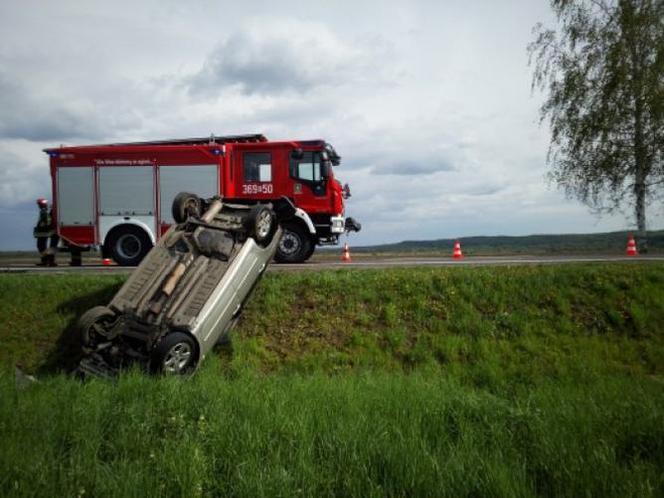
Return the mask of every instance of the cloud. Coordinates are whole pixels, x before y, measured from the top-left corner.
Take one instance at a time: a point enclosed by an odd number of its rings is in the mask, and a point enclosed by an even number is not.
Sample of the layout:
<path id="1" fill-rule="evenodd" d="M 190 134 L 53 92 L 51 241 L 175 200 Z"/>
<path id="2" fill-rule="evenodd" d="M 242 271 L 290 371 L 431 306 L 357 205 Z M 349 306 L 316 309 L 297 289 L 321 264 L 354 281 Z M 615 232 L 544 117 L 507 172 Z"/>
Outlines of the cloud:
<path id="1" fill-rule="evenodd" d="M 0 138 L 19 139 L 38 141 L 55 141 L 71 139 L 75 137 L 81 139 L 99 137 L 103 132 L 96 119 L 96 113 L 91 106 L 79 101 L 72 102 L 65 99 L 58 101 L 40 95 L 36 92 L 32 91 L 18 80 L 12 79 L 5 74 L 0 73 Z"/>
<path id="2" fill-rule="evenodd" d="M 440 172 L 453 171 L 454 167 L 452 163 L 449 159 L 442 157 L 422 157 L 418 158 L 409 158 L 396 161 L 392 161 L 379 165 L 373 167 L 371 171 L 375 174 L 384 175 L 429 175 Z"/>
<path id="3" fill-rule="evenodd" d="M 174 0 L 140 2 L 119 1 L 105 4 L 72 2 L 44 3 L 37 10 L 31 2 L 6 2 L 0 8 L 3 43 L 0 47 L 0 224 L 0 248 L 19 243 L 18 232 L 30 248 L 35 197 L 50 195 L 48 160 L 40 149 L 63 142 L 73 144 L 260 132 L 275 140 L 326 138 L 344 158 L 334 174 L 341 182 L 349 182 L 353 193 L 346 212 L 363 222 L 363 231 L 353 237 L 353 245 L 487 233 L 521 233 L 529 231 L 578 231 L 598 229 L 584 207 L 545 187 L 547 131 L 537 126 L 537 100 L 531 98 L 525 47 L 531 38 L 530 27 L 550 11 L 546 3 L 518 0 L 506 6 L 484 0 L 466 4 L 415 1 L 385 8 L 384 2 L 298 2 L 262 3 L 257 17 L 242 4 L 200 0 L 194 9 Z M 623 218 L 607 218 L 602 228 L 626 227 Z"/>
<path id="4" fill-rule="evenodd" d="M 472 153 L 468 146 L 468 140 L 439 130 L 446 128 L 445 121 L 436 116 L 432 117 L 423 114 L 414 119 L 405 119 L 398 123 L 384 124 L 372 127 L 361 121 L 357 122 L 353 128 L 357 137 L 353 141 L 354 154 L 349 159 L 357 169 L 367 168 L 370 175 L 422 176 L 455 171 L 468 166 L 473 162 Z"/>
<path id="5" fill-rule="evenodd" d="M 342 40 L 323 24 L 315 22 L 304 22 L 275 18 L 254 20 L 243 29 L 233 32 L 208 55 L 200 71 L 185 79 L 185 84 L 192 96 L 216 95 L 225 87 L 235 87 L 248 94 L 278 94 L 290 92 L 304 93 L 316 88 L 353 84 L 373 73 L 374 77 L 379 76 L 372 60 L 372 51 Z"/>
<path id="6" fill-rule="evenodd" d="M 79 87 L 57 79 L 27 78 L 18 70 L 15 77 L 10 77 L 7 72 L 0 71 L 0 139 L 15 139 L 51 143 L 100 141 L 118 135 L 124 137 L 142 127 L 145 114 L 155 108 L 151 105 L 140 105 L 154 95 L 155 89 L 152 84 L 140 85 L 121 80 L 96 82 L 88 80 Z M 94 89 L 85 88 L 85 84 L 95 85 Z M 0 68 L 3 62 L 0 58 Z"/>
<path id="7" fill-rule="evenodd" d="M 0 156 L 2 160 L 0 167 L 0 207 L 11 207 L 21 203 L 30 201 L 42 196 L 49 197 L 51 192 L 50 183 L 50 177 L 48 171 L 48 158 L 38 149 L 33 150 L 30 155 L 35 159 L 30 160 L 7 147 L 0 147 Z"/>
<path id="8" fill-rule="evenodd" d="M 0 231 L 3 235 L 0 239 L 0 251 L 34 249 L 35 247 L 35 240 L 32 234 L 32 230 L 37 220 L 38 214 L 37 207 L 33 201 L 21 203 L 10 207 L 4 207 L 0 206 Z"/>

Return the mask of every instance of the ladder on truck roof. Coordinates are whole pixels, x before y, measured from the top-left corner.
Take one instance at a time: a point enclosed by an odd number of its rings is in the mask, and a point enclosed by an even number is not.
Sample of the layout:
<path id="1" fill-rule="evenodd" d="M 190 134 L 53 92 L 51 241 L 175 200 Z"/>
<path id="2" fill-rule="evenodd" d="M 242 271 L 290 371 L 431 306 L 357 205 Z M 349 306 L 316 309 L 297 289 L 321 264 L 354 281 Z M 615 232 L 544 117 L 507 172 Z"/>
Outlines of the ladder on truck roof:
<path id="1" fill-rule="evenodd" d="M 246 134 L 242 135 L 231 135 L 221 136 L 211 135 L 207 137 L 200 137 L 180 139 L 169 139 L 153 141 L 147 141 L 107 144 L 111 146 L 148 145 L 199 145 L 214 144 L 237 143 L 243 143 L 266 142 L 267 138 L 262 134 Z"/>
<path id="2" fill-rule="evenodd" d="M 151 141 L 143 141 L 119 143 L 86 145 L 82 146 L 76 146 L 76 148 L 98 147 L 133 146 L 170 145 L 202 145 L 215 144 L 238 143 L 253 143 L 268 142 L 267 138 L 262 134 L 245 134 L 243 135 L 231 135 L 221 136 L 211 135 L 207 137 L 199 137 L 179 139 L 170 139 Z M 48 148 L 44 152 L 58 151 L 58 148 Z M 60 148 L 70 148 L 61 146 Z"/>

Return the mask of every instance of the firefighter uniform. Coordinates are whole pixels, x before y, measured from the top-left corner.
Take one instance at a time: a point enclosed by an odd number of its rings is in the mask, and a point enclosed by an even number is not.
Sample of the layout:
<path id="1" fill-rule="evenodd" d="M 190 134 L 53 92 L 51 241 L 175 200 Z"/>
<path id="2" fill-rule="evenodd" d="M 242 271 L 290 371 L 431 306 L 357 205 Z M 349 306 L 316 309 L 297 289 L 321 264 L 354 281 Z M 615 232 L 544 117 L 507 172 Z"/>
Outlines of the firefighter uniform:
<path id="1" fill-rule="evenodd" d="M 81 266 L 82 264 L 82 252 L 80 247 L 73 245 L 69 245 L 69 248 L 71 256 L 70 266 Z"/>
<path id="2" fill-rule="evenodd" d="M 39 199 L 37 203 L 39 207 L 39 216 L 37 224 L 34 228 L 33 234 L 37 241 L 37 248 L 41 256 L 40 266 L 56 266 L 55 255 L 59 239 L 54 227 L 53 222 L 52 210 L 48 209 L 48 202 L 44 199 Z"/>

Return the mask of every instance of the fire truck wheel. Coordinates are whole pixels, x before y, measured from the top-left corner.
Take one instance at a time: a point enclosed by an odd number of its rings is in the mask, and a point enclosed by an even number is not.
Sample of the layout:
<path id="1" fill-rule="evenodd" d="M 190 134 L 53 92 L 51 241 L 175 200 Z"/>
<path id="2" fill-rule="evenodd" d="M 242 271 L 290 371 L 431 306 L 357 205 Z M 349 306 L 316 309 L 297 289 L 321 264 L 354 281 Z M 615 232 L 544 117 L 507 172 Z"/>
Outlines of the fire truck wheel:
<path id="1" fill-rule="evenodd" d="M 286 223 L 282 225 L 283 230 L 283 234 L 281 239 L 275 256 L 275 260 L 280 263 L 300 263 L 306 260 L 312 254 L 313 242 L 307 230 L 302 224 L 296 223 Z"/>
<path id="2" fill-rule="evenodd" d="M 305 253 L 304 261 L 308 260 L 313 254 L 315 250 L 316 246 L 315 240 L 311 239 L 310 247 L 306 254 Z"/>
<path id="3" fill-rule="evenodd" d="M 182 223 L 186 221 L 189 216 L 199 217 L 201 213 L 201 203 L 200 199 L 197 195 L 185 192 L 179 192 L 173 200 L 172 209 L 172 216 L 176 223 Z"/>
<path id="4" fill-rule="evenodd" d="M 249 218 L 251 226 L 250 227 L 250 234 L 260 246 L 264 247 L 270 244 L 275 233 L 277 226 L 275 213 L 269 208 L 265 206 L 258 205 L 253 207 L 250 212 Z"/>
<path id="5" fill-rule="evenodd" d="M 113 259 L 121 266 L 137 266 L 149 251 L 152 247 L 152 243 L 147 233 L 142 229 L 134 225 L 123 225 L 114 228 L 108 236 L 108 247 Z"/>
<path id="6" fill-rule="evenodd" d="M 112 325 L 115 319 L 115 315 L 112 310 L 105 306 L 95 306 L 84 313 L 78 320 L 78 328 L 81 334 L 81 339 L 84 346 L 93 347 L 100 342 L 111 338 L 109 329 Z"/>
<path id="7" fill-rule="evenodd" d="M 162 339 L 153 351 L 151 361 L 151 368 L 154 373 L 159 373 L 181 375 L 186 374 L 192 371 L 195 365 L 197 357 L 197 351 L 195 343 L 191 336 L 182 332 L 171 332 Z"/>

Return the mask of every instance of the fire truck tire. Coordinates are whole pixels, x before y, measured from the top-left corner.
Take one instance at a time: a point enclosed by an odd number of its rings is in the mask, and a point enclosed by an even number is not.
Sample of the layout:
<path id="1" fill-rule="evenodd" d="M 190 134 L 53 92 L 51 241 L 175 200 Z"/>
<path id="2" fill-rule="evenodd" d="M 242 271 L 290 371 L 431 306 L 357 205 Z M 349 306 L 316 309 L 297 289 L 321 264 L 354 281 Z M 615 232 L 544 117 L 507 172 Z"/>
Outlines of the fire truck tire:
<path id="1" fill-rule="evenodd" d="M 201 200 L 197 195 L 185 192 L 180 192 L 175 197 L 172 204 L 172 216 L 176 223 L 183 223 L 192 215 L 196 217 L 200 216 L 201 212 Z"/>
<path id="2" fill-rule="evenodd" d="M 141 228 L 134 225 L 125 224 L 114 228 L 107 237 L 107 247 L 113 259 L 121 266 L 137 266 L 145 256 L 152 248 L 152 243 L 147 233 Z"/>
<path id="3" fill-rule="evenodd" d="M 257 205 L 252 208 L 248 217 L 249 229 L 251 235 L 260 247 L 268 246 L 272 240 L 277 228 L 276 216 L 273 210 L 263 205 Z"/>
<path id="4" fill-rule="evenodd" d="M 275 255 L 275 260 L 280 263 L 300 263 L 305 261 L 313 253 L 314 243 L 306 228 L 301 223 L 291 223 L 282 224 L 283 234 Z"/>
<path id="5" fill-rule="evenodd" d="M 315 240 L 311 239 L 310 249 L 308 251 L 305 256 L 304 261 L 308 260 L 313 254 L 315 250 L 316 246 Z"/>
<path id="6" fill-rule="evenodd" d="M 198 355 L 197 348 L 194 340 L 189 334 L 175 331 L 168 334 L 159 342 L 152 352 L 150 365 L 152 372 L 157 373 L 181 375 L 189 373 L 193 370 L 196 364 Z"/>

